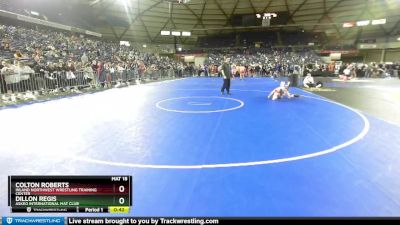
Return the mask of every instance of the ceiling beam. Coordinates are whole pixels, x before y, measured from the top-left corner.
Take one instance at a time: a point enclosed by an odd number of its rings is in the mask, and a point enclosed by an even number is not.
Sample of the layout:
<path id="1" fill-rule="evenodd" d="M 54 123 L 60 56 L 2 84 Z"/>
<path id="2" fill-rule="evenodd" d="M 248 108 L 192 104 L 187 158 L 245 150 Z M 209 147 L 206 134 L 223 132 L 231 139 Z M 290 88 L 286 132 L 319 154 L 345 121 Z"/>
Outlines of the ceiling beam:
<path id="1" fill-rule="evenodd" d="M 363 27 L 359 27 L 359 29 L 358 29 L 356 37 L 354 41 L 354 44 L 357 44 L 359 41 L 361 37 L 363 31 Z"/>
<path id="2" fill-rule="evenodd" d="M 331 24 L 332 22 L 332 26 L 335 30 L 338 37 L 339 35 L 340 37 L 341 33 L 337 25 L 338 24 L 335 24 L 333 20 L 330 16 L 329 13 L 325 13 L 328 11 L 327 7 L 326 0 L 323 0 L 323 1 L 324 17 L 322 19 L 326 18 Z M 312 31 L 315 32 L 315 29 Z"/>
<path id="3" fill-rule="evenodd" d="M 202 21 L 202 18 L 206 2 L 206 0 L 203 5 L 203 10 L 202 8 L 201 16 L 199 16 L 189 7 L 185 4 L 184 6 L 197 18 L 197 22 L 196 23 L 192 28 L 191 30 L 197 28 L 198 25 L 201 24 L 203 28 L 206 28 Z M 183 41 L 184 44 L 186 44 L 188 39 L 191 37 L 186 37 Z M 205 30 L 206 34 L 209 35 L 207 30 Z"/>
<path id="4" fill-rule="evenodd" d="M 101 20 L 99 18 L 101 14 L 105 12 L 106 8 L 110 6 L 113 2 L 112 1 L 108 1 L 100 0 L 102 1 L 98 1 L 94 4 L 99 4 L 100 6 L 100 8 L 98 12 L 96 13 L 95 17 L 97 20 Z M 105 17 L 104 21 L 110 29 L 112 32 L 114 36 L 117 40 L 119 40 L 119 36 L 117 35 L 113 26 L 108 22 L 106 18 Z M 94 5 L 89 5 L 92 7 L 94 7 Z"/>
<path id="5" fill-rule="evenodd" d="M 203 19 L 204 12 L 206 5 L 206 1 L 204 1 L 201 13 L 200 18 L 200 19 L 202 22 L 204 26 Z M 207 30 L 205 31 L 206 35 L 210 35 L 209 34 Z"/>
<path id="6" fill-rule="evenodd" d="M 147 27 L 143 21 L 141 17 L 139 17 L 139 19 L 146 32 L 148 37 L 151 43 L 152 41 L 153 43 L 153 40 L 147 28 Z"/>
<path id="7" fill-rule="evenodd" d="M 369 3 L 368 1 L 365 5 L 363 11 L 362 9 L 360 13 L 357 17 L 355 21 L 359 21 L 367 11 L 367 10 L 369 6 L 368 2 Z M 339 37 L 341 38 L 339 39 L 343 40 L 349 35 L 352 30 L 351 28 L 348 28 L 347 32 Z"/>
<path id="8" fill-rule="evenodd" d="M 214 1 L 218 8 L 226 18 L 228 21 L 229 19 L 229 17 L 226 13 L 222 8 L 220 4 L 219 4 L 217 0 L 214 0 Z"/>
<path id="9" fill-rule="evenodd" d="M 379 26 L 382 31 L 383 31 L 386 36 L 390 34 L 389 33 L 388 30 L 387 32 L 383 25 L 380 24 Z M 374 19 L 378 19 L 374 17 L 376 16 L 371 12 L 369 8 L 367 8 L 367 10 L 368 14 L 374 18 Z"/>
<path id="10" fill-rule="evenodd" d="M 240 0 L 236 0 L 235 4 L 230 15 L 229 16 L 225 14 L 225 13 L 221 8 L 221 6 L 216 2 L 218 1 L 214 0 L 217 5 L 219 8 L 224 14 L 226 18 L 226 21 L 224 25 L 224 29 L 229 23 L 231 27 L 235 30 L 233 27 L 231 20 L 231 18 L 235 11 L 238 5 L 239 1 Z M 222 29 L 221 29 L 218 34 L 219 36 L 222 32 Z"/>
<path id="11" fill-rule="evenodd" d="M 144 15 L 143 14 L 157 6 L 163 2 L 165 1 L 161 0 L 160 0 L 143 11 L 142 12 L 138 11 L 138 13 L 135 17 L 135 18 L 131 20 L 129 25 L 123 32 L 120 36 L 120 39 L 122 39 L 122 38 L 128 30 L 129 30 L 139 17 L 140 16 Z M 139 4 L 139 0 L 138 0 L 138 4 Z"/>
<path id="12" fill-rule="evenodd" d="M 254 14 L 257 14 L 257 11 L 254 6 L 251 0 L 248 0 L 250 5 L 252 9 Z"/>
<path id="13" fill-rule="evenodd" d="M 170 5 L 171 8 L 169 9 L 171 10 L 170 13 L 170 21 L 173 26 L 174 29 L 177 30 L 178 30 L 178 29 L 174 21 L 172 16 L 173 14 L 174 7 L 174 3 L 171 2 Z M 182 38 L 181 36 L 177 37 L 179 38 L 179 42 L 182 43 Z"/>
<path id="14" fill-rule="evenodd" d="M 396 30 L 400 24 L 400 20 L 398 21 L 397 22 L 393 28 L 389 31 L 389 34 L 391 35 L 395 32 L 393 31 L 397 31 Z"/>
<path id="15" fill-rule="evenodd" d="M 331 26 L 335 24 L 337 25 L 339 23 L 322 23 L 324 24 L 318 23 L 310 23 L 306 24 L 296 24 L 278 25 L 272 25 L 268 27 L 252 26 L 242 27 L 244 26 L 232 27 L 211 27 L 205 28 L 210 31 L 213 30 L 233 30 L 254 29 L 258 29 L 262 30 L 267 29 L 272 29 L 279 28 L 279 29 L 287 27 L 300 27 L 317 26 L 315 25 L 322 26 Z M 195 28 L 197 29 L 192 29 L 192 31 L 201 31 L 206 30 L 201 28 Z"/>
<path id="16" fill-rule="evenodd" d="M 294 23 L 296 23 L 293 19 L 294 16 L 297 12 L 298 11 L 306 4 L 308 0 L 305 0 L 299 5 L 298 6 L 294 11 L 290 13 L 288 6 L 287 7 L 287 8 L 290 14 L 289 17 L 288 21 L 289 20 L 290 20 Z M 287 4 L 287 0 L 285 1 Z"/>
<path id="17" fill-rule="evenodd" d="M 288 13 L 291 14 L 290 9 L 288 3 L 288 1 L 287 0 L 283 1 L 285 2 L 285 6 Z M 288 21 L 288 22 L 291 21 L 293 23 L 295 23 L 292 18 L 293 17 L 289 16 Z"/>
<path id="18" fill-rule="evenodd" d="M 154 42 L 158 37 L 159 37 L 162 30 L 164 30 L 170 21 L 170 17 L 166 22 L 165 24 L 164 22 L 164 24 L 161 28 L 157 34 L 153 39 Z"/>
<path id="19" fill-rule="evenodd" d="M 270 0 L 266 5 L 261 13 L 265 13 L 268 8 L 269 8 L 272 3 L 273 0 Z"/>
<path id="20" fill-rule="evenodd" d="M 194 25 L 192 29 L 197 27 L 200 23 L 203 28 L 206 28 L 202 21 L 202 17 L 203 15 L 206 2 L 205 0 L 203 6 L 201 13 L 201 14 L 199 17 L 188 5 L 184 4 L 184 7 L 189 10 L 192 14 L 193 15 L 196 17 L 197 21 L 195 25 Z M 184 43 L 186 42 L 189 37 L 187 37 L 184 39 Z M 206 34 L 208 35 L 208 33 L 206 30 Z"/>
<path id="21" fill-rule="evenodd" d="M 339 5 L 344 2 L 344 0 L 340 0 L 338 1 L 332 6 L 328 9 L 324 9 L 324 11 L 323 15 L 319 18 L 318 23 L 322 22 L 322 21 L 326 16 L 330 14 L 331 11 Z M 313 31 L 315 30 L 318 25 L 317 25 L 313 27 L 312 30 Z"/>
<path id="22" fill-rule="evenodd" d="M 105 12 L 105 8 L 106 9 L 114 3 L 113 1 L 101 1 L 100 6 L 101 6 L 100 10 L 96 13 L 95 18 L 98 18 L 101 14 Z"/>
<path id="23" fill-rule="evenodd" d="M 150 40 L 151 44 L 153 42 L 152 38 L 149 32 L 147 27 L 144 22 L 141 16 L 141 14 L 138 18 L 140 21 L 145 30 L 149 40 Z M 138 10 L 138 14 L 140 14 L 140 1 L 138 0 L 137 3 Z"/>
<path id="24" fill-rule="evenodd" d="M 206 0 L 205 0 L 203 4 L 202 9 L 200 16 L 200 19 L 202 22 L 204 26 L 203 19 L 204 12 L 207 2 Z M 208 36 L 209 34 L 208 30 L 205 30 L 204 33 Z M 197 45 L 199 42 L 199 38 L 197 38 L 196 43 Z"/>

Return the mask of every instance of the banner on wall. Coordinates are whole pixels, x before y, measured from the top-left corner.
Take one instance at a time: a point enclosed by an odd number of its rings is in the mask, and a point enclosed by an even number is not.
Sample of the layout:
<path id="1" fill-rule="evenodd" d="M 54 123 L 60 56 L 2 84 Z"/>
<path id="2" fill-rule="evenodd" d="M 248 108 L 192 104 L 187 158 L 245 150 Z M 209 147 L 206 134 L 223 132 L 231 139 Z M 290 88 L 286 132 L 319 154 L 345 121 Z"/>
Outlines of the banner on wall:
<path id="1" fill-rule="evenodd" d="M 184 56 L 184 62 L 190 63 L 194 63 L 195 61 L 195 57 L 193 56 Z"/>
<path id="2" fill-rule="evenodd" d="M 333 60 L 340 60 L 341 58 L 341 53 L 330 53 L 330 59 Z"/>

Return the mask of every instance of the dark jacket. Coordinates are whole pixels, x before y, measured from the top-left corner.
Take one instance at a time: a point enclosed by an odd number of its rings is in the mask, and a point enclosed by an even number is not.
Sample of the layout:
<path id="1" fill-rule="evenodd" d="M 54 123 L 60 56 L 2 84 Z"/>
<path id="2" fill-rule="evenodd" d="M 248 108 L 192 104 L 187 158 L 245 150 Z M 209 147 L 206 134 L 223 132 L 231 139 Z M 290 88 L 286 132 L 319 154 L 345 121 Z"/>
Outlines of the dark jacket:
<path id="1" fill-rule="evenodd" d="M 229 64 L 224 62 L 221 69 L 223 70 L 227 79 L 230 79 L 231 77 L 231 68 Z"/>

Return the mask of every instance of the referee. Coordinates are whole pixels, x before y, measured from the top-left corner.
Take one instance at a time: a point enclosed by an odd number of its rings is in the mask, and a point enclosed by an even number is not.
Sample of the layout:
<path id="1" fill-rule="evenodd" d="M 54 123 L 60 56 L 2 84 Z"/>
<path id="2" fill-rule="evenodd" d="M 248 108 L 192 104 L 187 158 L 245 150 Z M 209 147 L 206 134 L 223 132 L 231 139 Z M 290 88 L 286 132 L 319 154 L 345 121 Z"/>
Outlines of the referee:
<path id="1" fill-rule="evenodd" d="M 231 58 L 226 57 L 224 62 L 223 63 L 221 68 L 221 72 L 223 79 L 223 85 L 221 89 L 221 94 L 224 95 L 224 90 L 226 89 L 228 95 L 230 95 L 230 87 L 231 71 L 231 67 L 229 63 L 230 59 Z"/>

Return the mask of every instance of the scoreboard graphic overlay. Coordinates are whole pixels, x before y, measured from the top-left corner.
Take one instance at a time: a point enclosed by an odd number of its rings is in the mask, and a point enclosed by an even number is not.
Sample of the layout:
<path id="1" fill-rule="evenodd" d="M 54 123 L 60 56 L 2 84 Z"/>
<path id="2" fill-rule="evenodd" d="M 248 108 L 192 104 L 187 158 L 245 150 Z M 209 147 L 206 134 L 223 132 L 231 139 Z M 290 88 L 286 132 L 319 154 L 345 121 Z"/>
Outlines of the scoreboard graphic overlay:
<path id="1" fill-rule="evenodd" d="M 132 202 L 132 176 L 8 176 L 8 205 L 13 213 L 65 213 L 69 212 L 74 213 L 128 213 Z"/>

